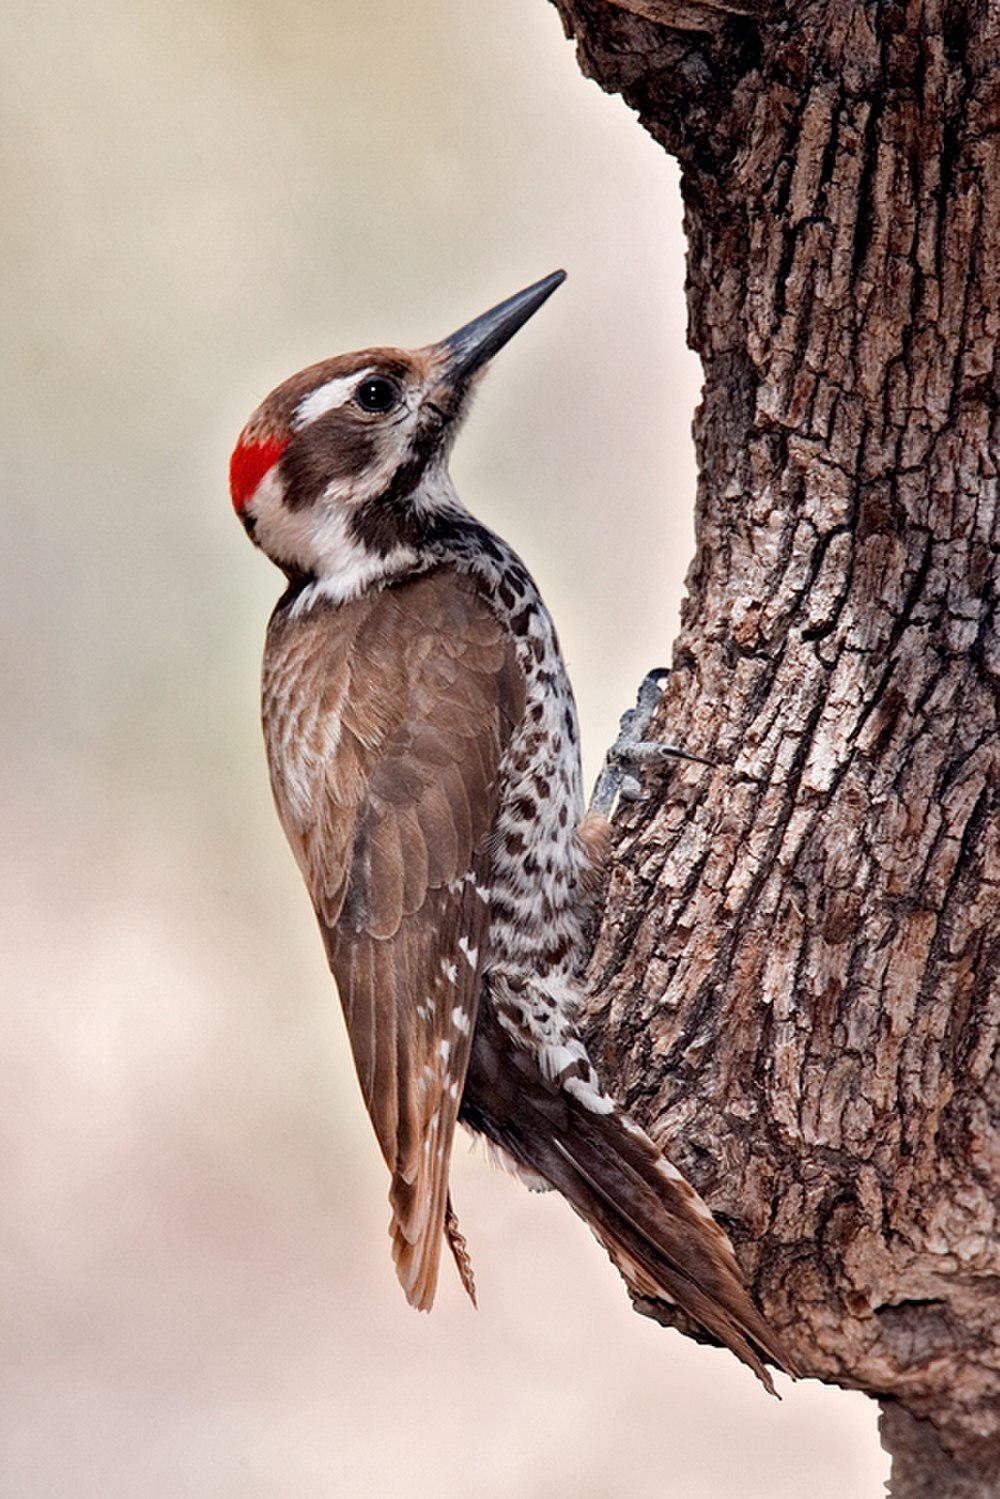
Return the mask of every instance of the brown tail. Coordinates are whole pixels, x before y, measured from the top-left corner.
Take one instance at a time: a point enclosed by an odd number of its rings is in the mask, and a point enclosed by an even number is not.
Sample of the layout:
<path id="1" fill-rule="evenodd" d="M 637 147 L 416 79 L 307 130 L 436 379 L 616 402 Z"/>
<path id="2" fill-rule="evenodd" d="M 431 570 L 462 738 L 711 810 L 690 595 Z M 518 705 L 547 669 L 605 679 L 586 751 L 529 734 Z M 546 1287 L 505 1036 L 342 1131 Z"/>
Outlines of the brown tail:
<path id="1" fill-rule="evenodd" d="M 474 1307 L 478 1305 L 477 1300 L 473 1268 L 466 1240 L 460 1229 L 449 1192 L 447 1197 L 444 1229 L 446 1239 L 452 1252 L 459 1274 L 461 1282 Z"/>
<path id="2" fill-rule="evenodd" d="M 795 1367 L 777 1335 L 771 1330 L 749 1299 L 728 1237 L 690 1184 L 669 1164 L 642 1130 L 620 1112 L 596 1113 L 573 1102 L 571 1129 L 546 1136 L 544 1126 L 517 1141 L 524 1157 L 566 1197 L 602 1243 L 636 1297 L 675 1303 L 751 1368 L 772 1394 L 776 1394 L 764 1357 L 794 1377 Z"/>

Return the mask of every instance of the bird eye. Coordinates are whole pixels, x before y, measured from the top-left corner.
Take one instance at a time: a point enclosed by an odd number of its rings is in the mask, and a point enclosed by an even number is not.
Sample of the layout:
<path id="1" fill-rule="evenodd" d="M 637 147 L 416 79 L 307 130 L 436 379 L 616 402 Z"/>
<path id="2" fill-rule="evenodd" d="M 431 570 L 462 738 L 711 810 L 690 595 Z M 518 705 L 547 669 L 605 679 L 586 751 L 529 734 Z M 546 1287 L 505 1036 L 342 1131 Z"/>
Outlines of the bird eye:
<path id="1" fill-rule="evenodd" d="M 367 378 L 358 386 L 355 396 L 358 405 L 365 411 L 371 413 L 386 413 L 398 403 L 400 396 L 399 390 L 395 382 L 387 378 L 375 376 Z"/>

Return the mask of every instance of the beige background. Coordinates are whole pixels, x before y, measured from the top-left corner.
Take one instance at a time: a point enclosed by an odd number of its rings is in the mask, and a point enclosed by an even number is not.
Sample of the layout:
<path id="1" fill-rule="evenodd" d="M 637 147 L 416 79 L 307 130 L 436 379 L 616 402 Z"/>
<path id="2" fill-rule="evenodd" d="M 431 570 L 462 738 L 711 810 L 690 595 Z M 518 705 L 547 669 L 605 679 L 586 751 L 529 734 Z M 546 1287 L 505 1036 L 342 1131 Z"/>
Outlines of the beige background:
<path id="1" fill-rule="evenodd" d="M 690 547 L 693 470 L 688 429 L 699 369 L 684 347 L 680 213 L 674 168 L 615 102 L 584 82 L 545 0 L 343 0 L 5 3 L 0 20 L 4 397 L 3 704 L 0 751 L 7 790 L 0 873 L 4 946 L 0 1494 L 23 1499 L 137 1496 L 525 1495 L 527 1499 L 878 1495 L 886 1467 L 864 1399 L 805 1383 L 773 1403 L 725 1353 L 699 1349 L 634 1317 L 602 1252 L 559 1200 L 533 1198 L 460 1145 L 456 1196 L 476 1260 L 483 1310 L 467 1309 L 449 1273 L 431 1319 L 406 1309 L 388 1261 L 384 1174 L 368 1132 L 311 916 L 270 806 L 256 721 L 258 651 L 279 578 L 245 543 L 225 495 L 226 457 L 243 419 L 272 384 L 307 361 L 371 341 L 425 342 L 561 263 L 571 280 L 496 365 L 456 456 L 455 475 L 467 500 L 525 553 L 554 609 L 579 693 L 591 772 L 641 673 L 666 654 Z"/>

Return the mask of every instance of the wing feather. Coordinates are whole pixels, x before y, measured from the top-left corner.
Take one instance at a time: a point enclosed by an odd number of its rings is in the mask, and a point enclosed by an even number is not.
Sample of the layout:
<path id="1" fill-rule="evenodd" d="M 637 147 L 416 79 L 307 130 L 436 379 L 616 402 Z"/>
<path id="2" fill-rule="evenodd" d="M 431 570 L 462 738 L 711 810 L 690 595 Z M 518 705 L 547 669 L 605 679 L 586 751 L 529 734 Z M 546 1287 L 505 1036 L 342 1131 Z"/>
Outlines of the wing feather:
<path id="1" fill-rule="evenodd" d="M 425 1309 L 433 1302 L 442 1238 L 447 1228 L 465 1286 L 471 1291 L 471 1270 L 447 1197 L 450 1153 L 475 1023 L 488 919 L 488 905 L 475 893 L 488 879 L 489 842 L 496 815 L 503 753 L 524 709 L 524 685 L 511 637 L 468 577 L 442 569 L 335 609 L 318 606 L 302 617 L 279 605 L 268 632 L 263 693 L 265 735 L 277 808 L 312 896 L 343 1006 L 361 1087 L 390 1171 L 393 1253 L 400 1280 L 412 1304 Z"/>

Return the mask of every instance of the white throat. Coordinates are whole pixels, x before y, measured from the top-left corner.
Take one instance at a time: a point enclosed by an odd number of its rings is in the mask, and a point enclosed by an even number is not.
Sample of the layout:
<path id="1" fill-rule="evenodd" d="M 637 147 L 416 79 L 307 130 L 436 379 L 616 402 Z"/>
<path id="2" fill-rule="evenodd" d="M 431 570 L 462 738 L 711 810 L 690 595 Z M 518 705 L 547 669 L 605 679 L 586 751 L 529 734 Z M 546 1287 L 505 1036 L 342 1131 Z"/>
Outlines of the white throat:
<path id="1" fill-rule="evenodd" d="M 370 547 L 357 535 L 352 521 L 363 500 L 345 495 L 342 485 L 332 483 L 315 504 L 298 511 L 285 504 L 276 468 L 265 475 L 246 510 L 254 522 L 254 538 L 272 558 L 285 560 L 313 578 L 300 591 L 292 607 L 298 616 L 320 600 L 338 605 L 356 599 L 371 587 L 415 569 L 421 561 L 417 550 L 410 544 L 400 544 L 385 552 Z M 464 511 L 442 457 L 430 466 L 406 504 L 417 514 L 428 518 L 443 511 Z"/>

